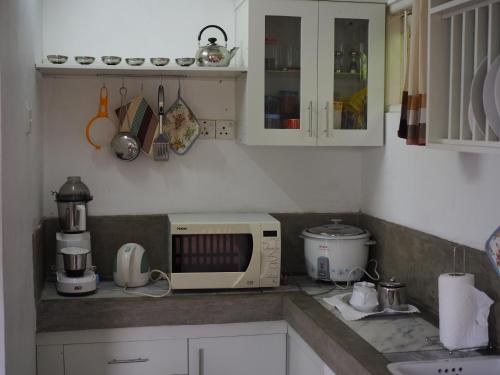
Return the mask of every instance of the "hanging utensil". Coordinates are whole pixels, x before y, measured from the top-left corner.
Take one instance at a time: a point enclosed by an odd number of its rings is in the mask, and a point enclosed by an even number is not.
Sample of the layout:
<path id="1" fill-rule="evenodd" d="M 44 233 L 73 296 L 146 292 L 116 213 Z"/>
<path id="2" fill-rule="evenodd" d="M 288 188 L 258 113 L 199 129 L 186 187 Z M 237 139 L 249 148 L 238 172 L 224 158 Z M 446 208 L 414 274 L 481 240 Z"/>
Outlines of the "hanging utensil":
<path id="1" fill-rule="evenodd" d="M 100 91 L 99 106 L 97 114 L 87 124 L 85 132 L 86 136 L 87 142 L 98 150 L 100 150 L 101 146 L 97 144 L 92 141 L 90 135 L 90 131 L 96 120 L 101 118 L 105 118 L 111 121 L 108 110 L 108 93 L 107 86 L 103 85 Z"/>
<path id="2" fill-rule="evenodd" d="M 119 118 L 120 122 L 118 133 L 113 139 L 111 143 L 112 150 L 119 159 L 125 161 L 133 161 L 138 157 L 141 149 L 141 145 L 137 136 L 133 135 L 130 131 L 130 124 L 126 102 L 127 89 L 123 85 L 120 89 L 121 101 Z"/>
<path id="3" fill-rule="evenodd" d="M 182 155 L 186 153 L 197 139 L 200 133 L 200 126 L 194 114 L 181 97 L 181 86 L 179 81 L 178 95 L 177 99 L 168 110 L 166 114 L 166 123 L 167 131 L 170 141 L 170 146 L 173 152 L 177 154 Z"/>
<path id="4" fill-rule="evenodd" d="M 159 130 L 160 128 L 158 137 L 154 140 L 153 145 L 153 155 L 155 161 L 168 161 L 169 159 L 168 147 L 169 143 L 169 139 L 164 133 L 164 89 L 161 83 L 158 90 L 158 100 Z"/>

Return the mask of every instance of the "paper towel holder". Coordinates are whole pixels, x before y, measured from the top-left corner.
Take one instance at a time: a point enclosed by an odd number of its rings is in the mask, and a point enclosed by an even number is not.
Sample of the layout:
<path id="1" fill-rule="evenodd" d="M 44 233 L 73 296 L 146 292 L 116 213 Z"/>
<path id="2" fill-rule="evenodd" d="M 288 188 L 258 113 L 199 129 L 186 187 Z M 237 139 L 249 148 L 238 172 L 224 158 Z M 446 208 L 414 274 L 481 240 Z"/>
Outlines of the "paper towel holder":
<path id="1" fill-rule="evenodd" d="M 466 248 L 463 246 L 455 246 L 453 249 L 453 272 L 449 274 L 452 276 L 461 276 L 465 275 L 466 271 Z M 463 272 L 457 272 L 456 261 L 457 249 L 458 249 L 462 248 L 463 253 L 462 251 L 463 257 L 462 262 Z"/>
<path id="2" fill-rule="evenodd" d="M 448 351 L 448 355 L 451 357 L 454 353 L 459 352 L 463 352 L 479 350 L 494 350 L 495 348 L 494 344 L 489 343 L 488 345 L 476 347 L 467 348 L 455 349 L 447 349 Z M 433 345 L 440 345 L 444 346 L 440 341 L 438 336 L 427 336 L 429 337 L 425 337 L 425 340 L 426 344 Z"/>

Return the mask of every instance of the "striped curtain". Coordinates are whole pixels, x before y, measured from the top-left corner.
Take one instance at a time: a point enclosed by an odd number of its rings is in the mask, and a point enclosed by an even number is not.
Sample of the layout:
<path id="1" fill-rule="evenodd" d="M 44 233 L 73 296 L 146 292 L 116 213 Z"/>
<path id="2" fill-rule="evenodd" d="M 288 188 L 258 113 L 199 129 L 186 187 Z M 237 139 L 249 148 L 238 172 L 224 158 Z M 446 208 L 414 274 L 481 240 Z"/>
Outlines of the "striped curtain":
<path id="1" fill-rule="evenodd" d="M 412 13 L 412 21 L 408 56 L 402 97 L 402 103 L 400 124 L 398 132 L 398 137 L 406 139 L 407 145 L 426 145 L 426 93 L 427 89 L 426 85 L 427 75 L 427 40 L 428 0 L 413 0 Z"/>

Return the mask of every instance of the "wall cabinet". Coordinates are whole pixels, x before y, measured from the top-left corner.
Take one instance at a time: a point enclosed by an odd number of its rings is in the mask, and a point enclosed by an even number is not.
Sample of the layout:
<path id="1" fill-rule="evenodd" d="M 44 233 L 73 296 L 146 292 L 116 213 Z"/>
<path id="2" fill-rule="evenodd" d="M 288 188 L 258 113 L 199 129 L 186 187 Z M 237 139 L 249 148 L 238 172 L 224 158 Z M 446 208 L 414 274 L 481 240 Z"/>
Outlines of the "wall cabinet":
<path id="1" fill-rule="evenodd" d="M 337 2 L 323 1 L 269 1 L 245 0 L 236 7 L 236 41 L 242 48 L 240 63 L 247 66 L 247 75 L 237 79 L 237 91 L 238 139 L 243 143 L 253 145 L 379 146 L 383 144 L 384 66 L 385 42 L 385 5 L 376 3 Z"/>

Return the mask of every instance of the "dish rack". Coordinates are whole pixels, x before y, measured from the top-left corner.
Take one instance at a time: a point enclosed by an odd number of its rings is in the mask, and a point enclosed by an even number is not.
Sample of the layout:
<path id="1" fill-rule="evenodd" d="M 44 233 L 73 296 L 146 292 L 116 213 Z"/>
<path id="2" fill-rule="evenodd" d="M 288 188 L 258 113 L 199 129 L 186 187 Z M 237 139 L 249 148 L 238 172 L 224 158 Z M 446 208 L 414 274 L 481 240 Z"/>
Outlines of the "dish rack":
<path id="1" fill-rule="evenodd" d="M 495 61 L 500 55 L 500 0 L 455 0 L 451 1 L 431 0 L 429 10 L 429 44 L 428 57 L 427 146 L 466 152 L 500 152 L 500 121 L 491 121 L 489 116 L 475 116 L 472 110 L 471 100 L 484 106 L 483 93 L 478 90 L 470 90 L 473 86 L 477 88 L 481 72 L 488 78 Z M 497 98 L 497 111 L 500 119 L 500 103 Z M 494 88 L 491 93 L 484 93 L 495 99 Z M 479 82 L 480 88 L 484 82 Z M 494 83 L 488 85 L 494 87 Z"/>

